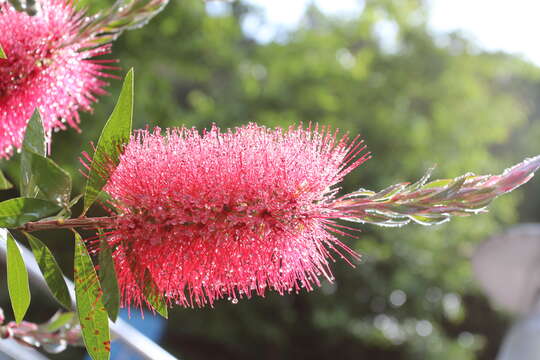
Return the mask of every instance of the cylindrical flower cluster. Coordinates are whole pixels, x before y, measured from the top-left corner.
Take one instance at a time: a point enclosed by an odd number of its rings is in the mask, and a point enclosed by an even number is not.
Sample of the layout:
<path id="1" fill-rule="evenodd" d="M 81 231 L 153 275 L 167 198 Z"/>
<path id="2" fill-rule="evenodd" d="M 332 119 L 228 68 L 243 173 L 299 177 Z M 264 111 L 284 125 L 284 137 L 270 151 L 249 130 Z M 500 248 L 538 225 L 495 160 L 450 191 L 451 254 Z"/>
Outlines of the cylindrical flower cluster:
<path id="1" fill-rule="evenodd" d="M 268 289 L 283 293 L 320 286 L 320 277 L 332 279 L 329 261 L 334 256 L 358 256 L 335 237 L 340 228 L 334 219 L 339 218 L 338 211 L 332 205 L 342 178 L 368 158 L 361 141 L 349 139 L 327 129 L 292 127 L 287 130 L 273 129 L 251 124 L 224 132 L 215 127 L 203 132 L 185 128 L 136 132 L 126 146 L 119 162 L 104 189 L 116 214 L 113 228 L 107 235 L 108 243 L 114 247 L 114 258 L 124 305 L 139 306 L 145 302 L 143 279 L 150 275 L 158 290 L 168 301 L 187 306 L 212 305 L 217 299 L 247 297 L 257 294 L 263 296 Z"/>
<path id="2" fill-rule="evenodd" d="M 78 110 L 90 111 L 92 102 L 96 101 L 95 95 L 104 93 L 103 87 L 107 84 L 101 78 L 108 75 L 103 71 L 110 67 L 105 64 L 112 61 L 94 59 L 94 57 L 110 52 L 109 44 L 93 48 L 86 38 L 82 40 L 76 37 L 83 22 L 82 14 L 75 10 L 71 1 L 65 0 L 36 0 L 37 13 L 32 16 L 24 12 L 18 11 L 7 2 L 0 2 L 0 43 L 6 54 L 7 59 L 0 59 L 0 158 L 8 158 L 14 150 L 21 147 L 27 122 L 36 108 L 40 111 L 47 135 L 54 129 L 65 129 L 67 125 L 76 128 L 79 121 Z"/>

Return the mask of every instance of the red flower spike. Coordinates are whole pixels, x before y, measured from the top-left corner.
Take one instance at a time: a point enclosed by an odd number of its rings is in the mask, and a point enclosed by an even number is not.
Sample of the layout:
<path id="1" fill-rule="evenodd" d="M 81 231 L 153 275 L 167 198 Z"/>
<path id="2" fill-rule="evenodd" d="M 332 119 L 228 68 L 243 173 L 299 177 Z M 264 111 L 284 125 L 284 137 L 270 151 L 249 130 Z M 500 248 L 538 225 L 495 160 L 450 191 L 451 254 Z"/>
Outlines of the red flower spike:
<path id="1" fill-rule="evenodd" d="M 124 306 L 145 304 L 144 290 L 138 285 L 148 271 L 159 291 L 168 301 L 189 307 L 211 305 L 218 299 L 229 298 L 235 303 L 239 297 L 263 296 L 268 288 L 282 294 L 303 288 L 309 290 L 320 285 L 320 276 L 332 280 L 329 264 L 332 252 L 357 258 L 357 254 L 340 242 L 332 233 L 335 219 L 340 217 L 332 205 L 338 190 L 336 186 L 347 174 L 367 159 L 369 154 L 360 155 L 366 147 L 356 140 L 351 141 L 327 129 L 292 127 L 287 130 L 266 128 L 252 124 L 223 132 L 216 127 L 200 133 L 193 129 L 167 129 L 163 135 L 160 129 L 137 131 L 131 139 L 104 189 L 118 215 L 112 230 L 106 237 L 115 250 L 113 254 Z"/>

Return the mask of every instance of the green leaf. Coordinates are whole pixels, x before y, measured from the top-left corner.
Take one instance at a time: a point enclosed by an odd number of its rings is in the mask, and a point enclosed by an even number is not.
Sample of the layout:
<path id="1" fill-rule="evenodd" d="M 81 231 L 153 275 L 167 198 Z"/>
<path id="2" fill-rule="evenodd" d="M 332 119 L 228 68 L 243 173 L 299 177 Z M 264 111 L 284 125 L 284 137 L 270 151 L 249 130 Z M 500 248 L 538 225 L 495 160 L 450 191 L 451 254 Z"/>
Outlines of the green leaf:
<path id="1" fill-rule="evenodd" d="M 27 270 L 19 249 L 17 244 L 11 234 L 8 231 L 7 236 L 7 276 L 8 290 L 15 318 L 17 323 L 20 323 L 23 319 L 29 306 L 31 297 L 29 287 Z"/>
<path id="2" fill-rule="evenodd" d="M 64 307 L 69 310 L 71 309 L 71 297 L 66 284 L 61 270 L 53 255 L 47 246 L 37 238 L 28 233 L 24 232 L 31 246 L 33 253 L 41 271 L 52 294 L 59 303 Z"/>
<path id="3" fill-rule="evenodd" d="M 75 206 L 82 197 L 84 195 L 80 194 L 70 200 L 68 206 L 63 208 L 62 210 L 57 216 L 61 218 L 67 219 L 71 217 L 72 211 L 71 209 Z"/>
<path id="4" fill-rule="evenodd" d="M 371 198 L 372 201 L 381 201 L 389 199 L 406 188 L 407 184 L 408 183 L 399 183 L 391 186 L 379 192 L 373 196 Z"/>
<path id="5" fill-rule="evenodd" d="M 7 57 L 1 45 L 0 46 L 0 59 L 6 59 Z"/>
<path id="6" fill-rule="evenodd" d="M 26 155 L 30 165 L 30 169 L 32 173 L 33 181 L 39 190 L 38 197 L 46 199 L 57 204 L 67 209 L 69 203 L 72 185 L 71 178 L 69 174 L 57 165 L 54 161 L 31 151 L 27 151 Z"/>
<path id="7" fill-rule="evenodd" d="M 13 187 L 12 183 L 7 180 L 3 172 L 0 169 L 0 190 L 5 190 L 13 188 Z"/>
<path id="8" fill-rule="evenodd" d="M 59 206 L 51 202 L 39 199 L 20 197 L 22 198 L 15 198 L 0 202 L 0 227 L 4 227 L 13 228 L 21 226 L 28 222 L 38 220 L 50 215 L 54 214 L 61 210 Z"/>
<path id="9" fill-rule="evenodd" d="M 78 195 L 72 198 L 69 204 L 69 208 L 71 208 L 77 204 L 80 199 L 81 199 L 83 195 L 81 194 Z"/>
<path id="10" fill-rule="evenodd" d="M 104 292 L 103 300 L 111 321 L 116 321 L 118 315 L 120 304 L 120 295 L 115 268 L 112 256 L 112 251 L 104 237 L 100 242 L 99 265 L 98 275 Z"/>
<path id="11" fill-rule="evenodd" d="M 110 355 L 110 343 L 109 320 L 102 299 L 103 293 L 91 259 L 85 246 L 79 234 L 74 231 L 75 235 L 74 279 L 78 315 L 81 326 L 81 330 L 84 343 L 90 356 L 95 360 L 109 359 Z"/>
<path id="12" fill-rule="evenodd" d="M 143 290 L 143 293 L 148 302 L 153 308 L 153 309 L 163 317 L 168 319 L 168 312 L 167 305 L 163 296 L 159 291 L 148 269 L 146 269 L 143 281 L 138 284 Z"/>
<path id="13" fill-rule="evenodd" d="M 67 312 L 61 313 L 63 312 L 58 311 L 48 322 L 42 325 L 40 325 L 45 331 L 50 332 L 54 332 L 58 330 L 65 325 L 73 321 L 75 314 L 74 312 Z"/>
<path id="14" fill-rule="evenodd" d="M 466 180 L 466 176 L 461 176 L 461 177 L 454 179 L 446 188 L 430 197 L 431 202 L 432 201 L 439 201 L 450 200 L 461 188 Z"/>
<path id="15" fill-rule="evenodd" d="M 104 164 L 110 162 L 114 164 L 117 162 L 123 145 L 128 142 L 131 134 L 133 111 L 133 69 L 131 69 L 126 76 L 118 101 L 110 117 L 105 125 L 99 138 L 92 162 L 90 166 L 89 176 L 87 182 L 84 193 L 84 207 L 83 214 L 87 211 L 97 198 L 101 190 L 106 183 L 111 172 L 100 169 Z"/>
<path id="16" fill-rule="evenodd" d="M 38 193 L 38 189 L 36 185 L 36 181 L 33 175 L 31 167 L 31 156 L 28 152 L 32 152 L 42 156 L 46 155 L 45 146 L 45 138 L 43 124 L 38 110 L 36 109 L 27 126 L 22 146 L 21 159 L 21 178 L 20 189 L 22 197 L 36 197 Z"/>
<path id="17" fill-rule="evenodd" d="M 439 188 L 443 188 L 443 187 L 447 186 L 455 180 L 453 179 L 438 179 L 440 180 L 435 180 L 428 183 L 422 187 L 422 189 Z"/>
<path id="18" fill-rule="evenodd" d="M 428 226 L 433 225 L 437 225 L 441 224 L 450 220 L 450 217 L 445 215 L 433 216 L 414 215 L 409 217 L 415 222 L 421 225 Z"/>

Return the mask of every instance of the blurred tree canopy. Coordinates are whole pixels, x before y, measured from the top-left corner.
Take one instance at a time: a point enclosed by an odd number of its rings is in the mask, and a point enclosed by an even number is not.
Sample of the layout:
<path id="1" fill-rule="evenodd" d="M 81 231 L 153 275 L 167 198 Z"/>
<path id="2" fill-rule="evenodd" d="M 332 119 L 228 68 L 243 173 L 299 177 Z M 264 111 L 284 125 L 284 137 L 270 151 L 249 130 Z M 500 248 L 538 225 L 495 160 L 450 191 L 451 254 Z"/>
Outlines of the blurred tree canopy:
<path id="1" fill-rule="evenodd" d="M 537 67 L 509 55 L 482 52 L 459 34 L 432 34 L 426 23 L 428 8 L 420 1 L 367 0 L 362 15 L 352 20 L 328 17 L 312 5 L 307 11 L 301 27 L 271 43 L 260 43 L 241 30 L 243 21 L 261 19 L 260 11 L 240 2 L 224 4 L 222 14 L 208 15 L 201 0 L 171 1 L 167 8 L 144 28 L 126 33 L 114 45 L 113 57 L 120 59 L 121 75 L 134 66 L 136 73 L 135 127 L 193 126 L 201 129 L 215 123 L 224 128 L 251 122 L 274 126 L 313 122 L 363 136 L 374 158 L 346 178 L 346 191 L 361 187 L 377 190 L 396 182 L 417 180 L 430 166 L 437 164 L 436 177 L 451 177 L 470 171 L 481 173 L 499 172 L 525 156 L 538 154 L 540 73 Z M 184 359 L 425 359 L 493 359 L 508 320 L 492 311 L 472 282 L 469 258 L 476 244 L 508 224 L 521 220 L 538 220 L 540 183 L 537 179 L 526 187 L 528 201 L 524 203 L 524 191 L 496 200 L 488 213 L 430 228 L 412 225 L 402 228 L 377 228 L 364 224 L 358 237 L 344 240 L 364 256 L 354 269 L 342 261 L 335 261 L 335 282 L 313 292 L 244 300 L 235 305 L 223 300 L 212 309 L 173 309 L 163 346 Z M 82 135 L 72 131 L 55 134 L 51 157 L 77 173 L 79 152 L 96 139 L 118 95 L 121 81 L 112 80 L 109 97 L 102 97 L 93 114 L 85 114 L 81 123 Z M 67 235 L 61 232 L 49 238 L 52 247 L 70 257 L 66 243 Z M 381 38 L 381 27 L 395 28 L 395 39 Z M 103 1 L 90 3 L 94 9 L 107 4 Z M 76 189 L 80 192 L 83 180 L 79 175 Z"/>

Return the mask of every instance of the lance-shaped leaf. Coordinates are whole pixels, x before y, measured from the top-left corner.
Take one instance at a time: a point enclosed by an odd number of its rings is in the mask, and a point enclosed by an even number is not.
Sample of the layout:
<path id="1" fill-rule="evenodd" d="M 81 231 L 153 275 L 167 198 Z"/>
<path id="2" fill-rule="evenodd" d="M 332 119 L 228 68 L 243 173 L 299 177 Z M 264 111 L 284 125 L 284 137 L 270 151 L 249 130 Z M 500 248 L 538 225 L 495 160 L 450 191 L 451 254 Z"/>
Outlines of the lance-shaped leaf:
<path id="1" fill-rule="evenodd" d="M 53 332 L 58 330 L 69 323 L 73 322 L 75 314 L 74 312 L 64 312 L 58 311 L 46 323 L 39 325 L 43 330 L 49 332 Z"/>
<path id="2" fill-rule="evenodd" d="M 135 279 L 137 285 L 142 292 L 146 300 L 147 304 L 154 311 L 158 313 L 165 318 L 168 318 L 168 313 L 167 304 L 165 298 L 155 282 L 149 270 L 146 268 L 143 275 Z M 134 274 L 137 266 L 134 262 L 132 258 L 128 258 L 127 260 L 132 271 Z"/>
<path id="3" fill-rule="evenodd" d="M 105 170 L 104 167 L 116 164 L 122 149 L 123 144 L 128 142 L 131 134 L 133 110 L 133 69 L 131 69 L 126 76 L 118 101 L 99 138 L 95 152 L 91 163 L 84 195 L 84 214 L 96 199 L 105 183 L 110 175 L 110 169 Z"/>
<path id="4" fill-rule="evenodd" d="M 7 180 L 7 179 L 2 171 L 0 169 L 0 190 L 4 190 L 11 189 L 13 186 L 13 184 Z"/>
<path id="5" fill-rule="evenodd" d="M 7 57 L 0 43 L 0 59 L 6 59 Z"/>
<path id="6" fill-rule="evenodd" d="M 83 340 L 89 354 L 95 360 L 109 359 L 110 353 L 110 336 L 107 312 L 104 306 L 102 299 L 103 293 L 90 256 L 79 234 L 74 231 L 75 235 L 74 279 L 77 309 Z"/>
<path id="7" fill-rule="evenodd" d="M 54 161 L 28 150 L 25 155 L 27 157 L 35 186 L 40 192 L 36 195 L 40 198 L 43 198 L 55 203 L 62 207 L 67 208 L 69 205 L 72 183 L 70 175 L 64 170 L 57 165 Z"/>
<path id="8" fill-rule="evenodd" d="M 62 208 L 55 204 L 45 200 L 30 198 L 24 198 L 15 198 L 0 202 L 0 227 L 4 227 L 13 228 L 21 226 L 28 222 L 38 220 L 56 213 Z"/>
<path id="9" fill-rule="evenodd" d="M 55 299 L 65 308 L 69 310 L 71 309 L 71 297 L 62 272 L 52 253 L 46 245 L 33 235 L 25 232 L 25 234 L 31 246 L 32 251 L 49 288 Z"/>
<path id="10" fill-rule="evenodd" d="M 45 135 L 42 120 L 37 108 L 30 119 L 26 129 L 25 135 L 23 140 L 21 156 L 21 180 L 20 187 L 21 195 L 25 197 L 36 197 L 39 190 L 36 185 L 36 181 L 31 166 L 31 152 L 43 156 L 46 154 Z"/>
<path id="11" fill-rule="evenodd" d="M 163 317 L 168 319 L 168 312 L 167 305 L 163 296 L 159 291 L 148 269 L 145 272 L 144 278 L 139 281 L 138 285 L 143 289 L 143 293 L 146 299 L 153 309 Z"/>
<path id="12" fill-rule="evenodd" d="M 99 268 L 98 275 L 104 292 L 103 301 L 111 320 L 116 322 L 118 315 L 120 304 L 120 295 L 116 273 L 112 256 L 112 251 L 104 237 L 100 242 L 99 263 Z"/>
<path id="13" fill-rule="evenodd" d="M 7 278 L 8 290 L 15 318 L 17 323 L 20 323 L 23 319 L 29 306 L 31 297 L 29 288 L 28 277 L 28 273 L 23 259 L 18 246 L 11 234 L 7 231 Z"/>
<path id="14" fill-rule="evenodd" d="M 335 209 L 339 218 L 350 221 L 364 223 L 370 223 L 382 226 L 401 226 L 413 221 L 422 225 L 431 225 L 438 224 L 448 221 L 451 216 L 465 216 L 485 211 L 485 207 L 496 197 L 509 192 L 525 183 L 531 179 L 540 166 L 540 156 L 526 160 L 506 170 L 502 174 L 494 176 L 490 175 L 478 176 L 469 173 L 453 179 L 446 179 L 427 182 L 431 170 L 419 181 L 411 185 L 403 184 L 398 184 L 387 188 L 378 193 L 370 192 L 363 189 L 345 196 L 334 203 Z"/>

